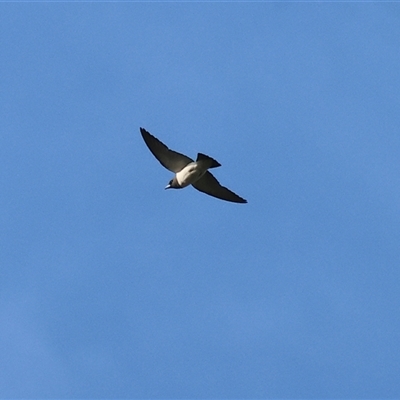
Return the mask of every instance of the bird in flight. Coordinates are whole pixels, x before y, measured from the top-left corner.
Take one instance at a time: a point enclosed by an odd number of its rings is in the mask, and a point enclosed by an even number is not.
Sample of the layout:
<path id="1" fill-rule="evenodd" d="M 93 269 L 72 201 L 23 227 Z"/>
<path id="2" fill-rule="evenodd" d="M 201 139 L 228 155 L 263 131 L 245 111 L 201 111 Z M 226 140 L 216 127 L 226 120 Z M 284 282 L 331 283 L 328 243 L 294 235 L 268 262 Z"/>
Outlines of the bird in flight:
<path id="1" fill-rule="evenodd" d="M 247 203 L 247 201 L 230 190 L 220 184 L 217 180 L 207 169 L 222 166 L 216 160 L 202 153 L 198 153 L 196 161 L 184 155 L 169 149 L 169 148 L 143 128 L 139 129 L 146 144 L 151 152 L 164 167 L 176 174 L 165 188 L 181 189 L 191 184 L 196 189 L 211 196 L 224 200 L 237 203 Z"/>

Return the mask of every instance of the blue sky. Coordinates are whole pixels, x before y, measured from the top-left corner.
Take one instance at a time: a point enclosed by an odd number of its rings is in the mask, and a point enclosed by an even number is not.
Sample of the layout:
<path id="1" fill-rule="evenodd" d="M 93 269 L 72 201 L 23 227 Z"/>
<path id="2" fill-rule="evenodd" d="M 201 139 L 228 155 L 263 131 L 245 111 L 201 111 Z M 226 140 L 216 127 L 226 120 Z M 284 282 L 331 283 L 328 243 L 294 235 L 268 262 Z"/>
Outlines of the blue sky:
<path id="1" fill-rule="evenodd" d="M 0 398 L 400 398 L 400 67 L 400 5 L 393 3 L 55 3 L 0 3 L 0 233 L 1 237 L 0 326 Z M 191 157 L 202 151 L 223 164 L 213 172 L 222 183 L 249 201 L 243 205 L 220 201 L 191 189 L 163 191 L 171 176 L 150 153 L 138 133 L 141 125 L 170 147 Z"/>

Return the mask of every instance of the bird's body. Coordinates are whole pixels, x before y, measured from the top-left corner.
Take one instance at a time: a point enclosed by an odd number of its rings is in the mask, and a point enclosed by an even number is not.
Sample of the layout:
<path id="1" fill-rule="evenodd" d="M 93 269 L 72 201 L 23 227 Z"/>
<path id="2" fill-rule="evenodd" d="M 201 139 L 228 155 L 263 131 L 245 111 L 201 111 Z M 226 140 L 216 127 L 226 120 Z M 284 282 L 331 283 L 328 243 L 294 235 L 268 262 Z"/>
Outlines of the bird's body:
<path id="1" fill-rule="evenodd" d="M 196 162 L 192 162 L 185 167 L 179 172 L 176 175 L 176 180 L 181 189 L 197 181 L 207 170 L 207 168 L 202 167 L 201 164 L 200 164 Z"/>
<path id="2" fill-rule="evenodd" d="M 211 158 L 201 153 L 199 153 L 196 161 L 193 161 L 186 165 L 181 171 L 177 172 L 173 181 L 180 187 L 178 188 L 183 188 L 198 181 L 207 171 L 210 168 L 214 168 L 220 166 L 218 162 Z"/>
<path id="3" fill-rule="evenodd" d="M 226 188 L 220 185 L 216 178 L 207 170 L 221 166 L 216 160 L 204 154 L 198 152 L 196 162 L 184 155 L 171 150 L 160 141 L 144 129 L 140 128 L 142 136 L 149 149 L 162 165 L 176 174 L 166 187 L 166 189 L 172 188 L 179 189 L 192 185 L 198 190 L 205 193 L 223 200 L 240 203 L 247 203 L 247 201 Z"/>

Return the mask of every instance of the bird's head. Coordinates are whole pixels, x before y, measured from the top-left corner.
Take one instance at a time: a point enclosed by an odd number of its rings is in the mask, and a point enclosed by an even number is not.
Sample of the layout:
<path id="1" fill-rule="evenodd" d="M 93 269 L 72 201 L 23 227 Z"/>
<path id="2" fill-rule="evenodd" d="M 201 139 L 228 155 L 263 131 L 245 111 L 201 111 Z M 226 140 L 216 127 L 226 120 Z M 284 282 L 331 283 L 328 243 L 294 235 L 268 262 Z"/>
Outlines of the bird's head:
<path id="1" fill-rule="evenodd" d="M 180 189 L 181 187 L 178 182 L 175 176 L 173 179 L 171 179 L 167 186 L 166 185 L 165 189 L 175 188 L 173 189 Z"/>

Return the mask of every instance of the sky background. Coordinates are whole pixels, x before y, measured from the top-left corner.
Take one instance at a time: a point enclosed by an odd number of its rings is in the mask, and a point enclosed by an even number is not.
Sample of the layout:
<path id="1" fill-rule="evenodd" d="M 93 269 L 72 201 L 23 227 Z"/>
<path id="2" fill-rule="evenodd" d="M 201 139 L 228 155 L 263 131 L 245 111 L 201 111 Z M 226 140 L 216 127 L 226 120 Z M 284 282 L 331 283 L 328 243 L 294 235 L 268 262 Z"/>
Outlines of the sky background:
<path id="1" fill-rule="evenodd" d="M 400 4 L 393 3 L 55 3 L 0 3 L 0 346 L 0 398 L 399 398 L 400 390 Z M 138 132 L 141 125 L 171 148 L 193 158 L 201 151 L 223 164 L 213 172 L 219 181 L 249 201 L 247 205 L 219 201 L 192 189 L 163 191 L 172 176 L 150 153 Z"/>

